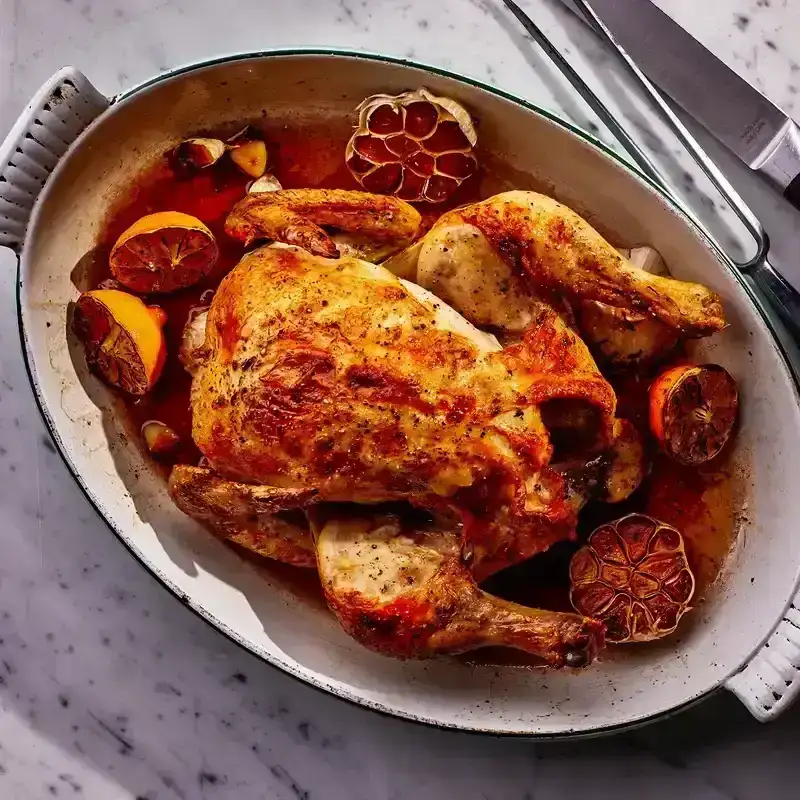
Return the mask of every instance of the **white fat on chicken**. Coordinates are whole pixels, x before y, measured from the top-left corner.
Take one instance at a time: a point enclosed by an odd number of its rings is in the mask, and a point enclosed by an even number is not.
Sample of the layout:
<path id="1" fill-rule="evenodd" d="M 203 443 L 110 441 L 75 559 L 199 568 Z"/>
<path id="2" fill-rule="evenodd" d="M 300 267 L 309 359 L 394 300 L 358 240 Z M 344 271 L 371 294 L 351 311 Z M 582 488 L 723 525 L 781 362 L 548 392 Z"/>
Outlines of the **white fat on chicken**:
<path id="1" fill-rule="evenodd" d="M 496 337 L 479 329 L 454 308 L 430 290 L 410 281 L 401 279 L 401 283 L 414 298 L 433 310 L 435 314 L 434 324 L 441 330 L 449 330 L 464 336 L 472 341 L 482 352 L 495 352 L 501 350 L 502 346 Z"/>

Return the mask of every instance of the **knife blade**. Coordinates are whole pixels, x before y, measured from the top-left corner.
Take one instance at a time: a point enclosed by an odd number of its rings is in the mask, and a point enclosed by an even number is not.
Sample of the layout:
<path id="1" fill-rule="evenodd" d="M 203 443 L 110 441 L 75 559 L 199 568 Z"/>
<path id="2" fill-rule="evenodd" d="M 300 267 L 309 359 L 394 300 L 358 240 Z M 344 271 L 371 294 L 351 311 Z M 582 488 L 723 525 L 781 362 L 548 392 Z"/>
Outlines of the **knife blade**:
<path id="1" fill-rule="evenodd" d="M 796 208 L 800 209 L 800 127 L 775 104 L 725 64 L 649 0 L 589 0 L 589 5 L 640 68 L 661 90 L 695 119 L 748 166 L 771 181 Z M 571 0 L 561 1 L 589 24 Z"/>

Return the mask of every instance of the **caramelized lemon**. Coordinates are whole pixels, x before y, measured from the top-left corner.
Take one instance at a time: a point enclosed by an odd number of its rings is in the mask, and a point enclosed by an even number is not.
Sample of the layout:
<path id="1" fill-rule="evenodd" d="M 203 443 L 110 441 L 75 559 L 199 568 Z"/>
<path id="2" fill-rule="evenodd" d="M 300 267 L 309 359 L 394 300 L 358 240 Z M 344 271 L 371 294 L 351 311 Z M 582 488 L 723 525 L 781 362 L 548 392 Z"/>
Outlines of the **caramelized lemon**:
<path id="1" fill-rule="evenodd" d="M 736 422 L 738 409 L 738 390 L 734 378 L 720 365 L 678 365 L 657 376 L 650 389 L 650 406 L 649 411 L 651 431 L 668 456 L 679 463 L 696 466 L 711 460 L 718 455 L 732 434 Z"/>
<path id="2" fill-rule="evenodd" d="M 210 272 L 218 258 L 219 249 L 212 233 L 202 221 L 191 215 L 173 211 L 166 211 L 148 215 L 140 219 L 123 232 L 114 245 L 109 258 L 111 272 L 118 281 L 131 290 L 142 293 L 167 293 L 195 284 Z"/>
<path id="3" fill-rule="evenodd" d="M 83 293 L 77 301 L 73 321 L 73 329 L 84 344 L 87 362 L 91 370 L 96 373 L 107 383 L 135 395 L 143 395 L 153 387 L 160 375 L 166 356 L 166 344 L 162 329 L 167 317 L 161 308 L 147 306 L 137 297 L 119 290 L 95 290 Z"/>

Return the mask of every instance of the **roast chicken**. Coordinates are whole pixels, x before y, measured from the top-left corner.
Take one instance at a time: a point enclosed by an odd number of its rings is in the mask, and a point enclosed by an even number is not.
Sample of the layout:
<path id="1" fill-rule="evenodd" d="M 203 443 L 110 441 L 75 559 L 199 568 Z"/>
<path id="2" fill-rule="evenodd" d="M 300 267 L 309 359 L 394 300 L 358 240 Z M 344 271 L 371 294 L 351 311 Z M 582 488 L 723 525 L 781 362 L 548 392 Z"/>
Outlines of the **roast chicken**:
<path id="1" fill-rule="evenodd" d="M 204 457 L 204 467 L 175 467 L 169 484 L 177 506 L 221 535 L 271 557 L 301 566 L 317 565 L 329 604 L 348 632 L 368 646 L 401 657 L 420 657 L 499 643 L 536 653 L 553 665 L 587 664 L 603 644 L 602 625 L 575 615 L 523 608 L 487 595 L 475 583 L 574 535 L 578 513 L 588 495 L 589 477 L 615 502 L 632 492 L 644 473 L 641 451 L 615 416 L 616 397 L 574 327 L 573 306 L 593 300 L 642 314 L 682 336 L 702 336 L 724 325 L 719 299 L 703 287 L 648 274 L 628 263 L 577 215 L 549 198 L 529 192 L 512 192 L 445 214 L 427 235 L 379 266 L 340 251 L 330 226 L 399 250 L 417 236 L 420 216 L 404 202 L 361 192 L 300 190 L 253 195 L 238 203 L 226 222 L 227 233 L 245 242 L 273 241 L 247 254 L 221 283 L 206 314 L 197 316 L 182 358 L 192 373 L 193 438 Z M 427 510 L 437 522 L 427 531 L 362 508 L 390 501 Z M 615 483 L 600 475 L 598 464 L 626 470 Z"/>
<path id="2" fill-rule="evenodd" d="M 459 653 L 487 646 L 505 646 L 519 649 L 544 659 L 551 666 L 583 667 L 591 662 L 604 643 L 602 623 L 574 614 L 532 609 L 498 598 L 480 590 L 463 558 L 460 539 L 454 531 L 419 526 L 390 515 L 337 512 L 310 512 L 316 542 L 319 573 L 327 603 L 346 631 L 363 645 L 384 654 L 404 658 L 424 658 L 442 654 Z"/>
<path id="3" fill-rule="evenodd" d="M 214 472 L 229 480 L 290 489 L 314 489 L 319 500 L 370 503 L 401 499 L 426 508 L 463 511 L 479 577 L 528 557 L 573 533 L 576 511 L 567 501 L 564 477 L 549 466 L 555 449 L 601 453 L 610 443 L 616 398 L 583 345 L 552 310 L 544 309 L 521 342 L 505 349 L 421 289 L 404 283 L 381 267 L 350 258 L 325 259 L 295 247 L 269 246 L 249 253 L 221 284 L 208 311 L 204 344 L 192 385 L 193 438 Z"/>

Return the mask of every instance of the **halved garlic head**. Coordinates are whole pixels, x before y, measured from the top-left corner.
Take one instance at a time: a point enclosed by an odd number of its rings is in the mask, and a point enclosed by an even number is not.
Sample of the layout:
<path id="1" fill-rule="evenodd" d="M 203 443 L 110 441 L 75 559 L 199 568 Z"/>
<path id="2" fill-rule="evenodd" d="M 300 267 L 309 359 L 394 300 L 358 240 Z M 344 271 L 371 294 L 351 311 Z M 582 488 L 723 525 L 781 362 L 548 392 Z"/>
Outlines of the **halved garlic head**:
<path id="1" fill-rule="evenodd" d="M 408 201 L 442 202 L 451 197 L 463 182 L 477 171 L 478 166 L 474 151 L 477 141 L 475 126 L 467 110 L 453 99 L 433 95 L 423 88 L 395 96 L 380 94 L 369 97 L 360 104 L 358 126 L 347 146 L 345 158 L 349 169 L 356 179 L 366 190 L 383 194 L 391 194 Z"/>

